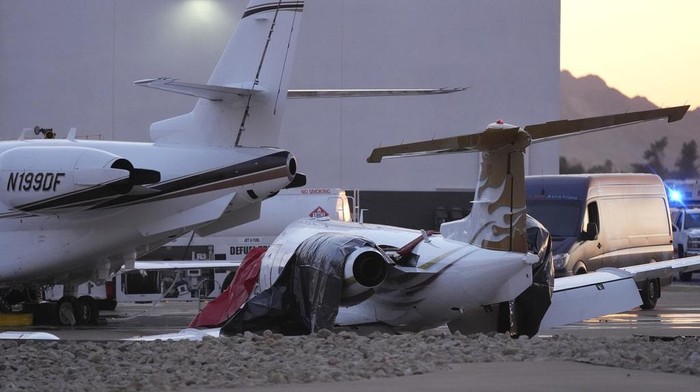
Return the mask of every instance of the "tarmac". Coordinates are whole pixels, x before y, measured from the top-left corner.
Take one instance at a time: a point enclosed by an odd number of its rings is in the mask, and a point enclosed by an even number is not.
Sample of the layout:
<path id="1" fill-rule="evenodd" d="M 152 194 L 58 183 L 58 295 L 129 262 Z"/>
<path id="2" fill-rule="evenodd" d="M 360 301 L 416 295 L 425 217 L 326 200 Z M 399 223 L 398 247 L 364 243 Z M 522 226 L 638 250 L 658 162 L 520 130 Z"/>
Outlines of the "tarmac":
<path id="1" fill-rule="evenodd" d="M 642 391 L 697 391 L 700 387 L 700 377 L 696 376 L 608 367 L 568 361 L 533 361 L 529 362 L 504 362 L 455 364 L 450 371 L 419 375 L 344 382 L 301 384 L 286 384 L 273 386 L 227 389 L 238 391 L 278 391 L 282 392 L 321 391 L 347 392 L 398 391 L 516 391 L 520 392 L 539 391 L 623 391 L 627 390 Z M 568 334 L 584 336 L 625 336 L 636 335 L 659 336 L 700 336 L 700 279 L 696 278 L 692 284 L 676 284 L 665 288 L 656 309 L 651 311 L 636 310 L 589 320 L 564 327 L 543 331 L 543 335 Z"/>
<path id="2" fill-rule="evenodd" d="M 528 362 L 455 363 L 449 371 L 419 375 L 345 382 L 301 384 L 289 384 L 273 386 L 227 389 L 238 391 L 278 391 L 282 392 L 321 391 L 347 392 L 400 391 L 404 392 L 419 391 L 502 391 L 506 392 L 573 391 L 668 391 L 679 392 L 700 390 L 700 377 L 696 376 L 608 367 L 568 361 L 532 361 Z M 700 280 L 697 275 L 692 284 L 676 284 L 665 288 L 655 310 L 649 311 L 636 310 L 589 320 L 564 327 L 543 331 L 544 335 L 569 334 L 580 336 L 622 336 L 639 335 L 667 337 L 672 336 L 700 336 Z"/>
<path id="3" fill-rule="evenodd" d="M 540 362 L 506 362 L 455 364 L 450 371 L 411 376 L 343 382 L 301 384 L 289 384 L 273 386 L 227 389 L 207 389 L 207 391 L 279 391 L 283 392 L 322 391 L 346 392 L 399 391 L 405 392 L 416 391 L 502 391 L 506 392 L 573 391 L 650 391 L 697 392 L 700 384 L 700 377 L 694 376 L 606 367 L 562 361 L 544 361 Z"/>
<path id="4" fill-rule="evenodd" d="M 531 361 L 522 362 L 465 363 L 452 365 L 452 370 L 428 374 L 345 382 L 302 384 L 287 384 L 272 386 L 225 389 L 239 391 L 422 391 L 428 390 L 449 391 L 542 391 L 553 390 L 582 391 L 596 390 L 673 391 L 697 391 L 700 384 L 700 377 L 696 376 L 608 367 L 565 361 Z M 649 311 L 634 310 L 620 314 L 604 316 L 560 328 L 542 331 L 542 335 L 564 334 L 592 337 L 630 336 L 636 335 L 668 337 L 681 336 L 700 336 L 700 275 L 690 284 L 676 284 L 665 288 L 655 310 Z M 165 302 L 157 304 L 134 304 L 120 303 L 115 311 L 103 313 L 102 325 L 95 327 L 23 327 L 24 332 L 47 332 L 67 340 L 114 340 L 143 335 L 176 332 L 185 327 L 202 305 L 196 302 L 182 303 Z M 205 389 L 211 391 L 224 389 Z"/>

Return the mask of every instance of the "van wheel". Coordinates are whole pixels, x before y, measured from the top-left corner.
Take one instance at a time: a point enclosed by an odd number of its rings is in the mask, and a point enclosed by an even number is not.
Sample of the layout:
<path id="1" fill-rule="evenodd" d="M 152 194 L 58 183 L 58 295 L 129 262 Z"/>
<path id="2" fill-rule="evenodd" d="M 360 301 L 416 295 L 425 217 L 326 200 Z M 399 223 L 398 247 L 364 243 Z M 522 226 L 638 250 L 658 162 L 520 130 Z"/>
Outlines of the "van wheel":
<path id="1" fill-rule="evenodd" d="M 657 301 L 660 287 L 659 284 L 660 283 L 658 278 L 646 280 L 646 283 L 640 293 L 643 304 L 639 307 L 644 310 L 650 310 L 655 308 Z"/>

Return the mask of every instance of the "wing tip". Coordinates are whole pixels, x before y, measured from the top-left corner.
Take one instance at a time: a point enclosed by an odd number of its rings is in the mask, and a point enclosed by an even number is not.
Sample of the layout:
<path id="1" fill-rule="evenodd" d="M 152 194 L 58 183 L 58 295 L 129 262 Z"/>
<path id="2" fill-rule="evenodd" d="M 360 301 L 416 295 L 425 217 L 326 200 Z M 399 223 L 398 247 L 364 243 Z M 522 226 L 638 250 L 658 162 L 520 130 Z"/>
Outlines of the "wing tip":
<path id="1" fill-rule="evenodd" d="M 676 107 L 673 108 L 669 108 L 668 123 L 673 122 L 681 120 L 685 115 L 689 109 L 691 105 L 685 105 Z"/>
<path id="2" fill-rule="evenodd" d="M 374 149 L 368 158 L 366 159 L 367 163 L 380 163 L 382 159 L 383 155 L 379 152 L 377 150 L 379 149 Z"/>

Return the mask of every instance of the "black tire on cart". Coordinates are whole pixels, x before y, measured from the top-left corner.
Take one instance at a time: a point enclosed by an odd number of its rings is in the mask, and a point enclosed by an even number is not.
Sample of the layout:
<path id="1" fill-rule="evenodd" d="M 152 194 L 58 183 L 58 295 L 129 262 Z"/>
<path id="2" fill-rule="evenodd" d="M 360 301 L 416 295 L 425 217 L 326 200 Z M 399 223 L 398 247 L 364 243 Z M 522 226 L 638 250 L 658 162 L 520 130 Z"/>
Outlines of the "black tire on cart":
<path id="1" fill-rule="evenodd" d="M 650 310 L 655 308 L 658 299 L 660 287 L 660 281 L 658 277 L 653 279 L 648 279 L 640 292 L 641 297 L 643 304 L 639 307 L 644 310 Z"/>
<path id="2" fill-rule="evenodd" d="M 77 299 L 79 311 L 76 312 L 76 321 L 78 325 L 96 325 L 98 320 L 99 314 L 99 306 L 96 299 L 91 296 L 85 295 Z"/>

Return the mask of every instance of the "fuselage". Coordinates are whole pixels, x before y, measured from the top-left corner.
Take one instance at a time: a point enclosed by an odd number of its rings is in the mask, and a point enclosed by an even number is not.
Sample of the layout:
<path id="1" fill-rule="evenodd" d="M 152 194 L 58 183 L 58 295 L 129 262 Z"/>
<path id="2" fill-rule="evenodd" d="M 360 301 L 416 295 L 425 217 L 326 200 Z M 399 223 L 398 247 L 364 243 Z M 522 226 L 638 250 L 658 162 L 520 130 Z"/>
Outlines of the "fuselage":
<path id="1" fill-rule="evenodd" d="M 98 278 L 116 270 L 123 264 L 188 231 L 217 220 L 224 215 L 256 204 L 288 185 L 294 177 L 295 164 L 290 153 L 275 148 L 223 148 L 142 143 L 70 140 L 23 140 L 0 143 L 0 158 L 11 156 L 10 168 L 0 167 L 3 172 L 0 190 L 8 196 L 31 197 L 31 193 L 46 195 L 19 207 L 0 204 L 0 244 L 4 250 L 0 259 L 0 287 L 29 282 L 50 283 Z M 135 167 L 160 173 L 160 180 L 154 183 L 140 185 L 123 194 L 90 193 L 90 189 L 103 185 L 72 190 L 59 196 L 55 195 L 69 178 L 81 179 L 95 167 L 75 167 L 66 169 L 71 163 L 51 162 L 29 163 L 41 160 L 42 156 L 32 156 L 37 152 L 76 148 L 89 154 L 95 151 L 111 154 L 127 160 Z M 20 183 L 27 178 L 61 178 L 55 188 L 50 184 L 46 186 L 40 181 Z M 30 169 L 17 170 L 23 166 Z"/>
<path id="2" fill-rule="evenodd" d="M 396 330 L 420 330 L 442 325 L 451 320 L 462 317 L 464 313 L 489 305 L 512 300 L 532 284 L 532 265 L 538 258 L 531 254 L 490 250 L 463 242 L 447 239 L 438 234 L 427 236 L 421 231 L 374 224 L 362 224 L 313 219 L 304 219 L 291 224 L 268 249 L 263 259 L 259 280 L 259 289 L 263 290 L 272 285 L 300 243 L 318 233 L 337 233 L 368 239 L 391 255 L 390 249 L 399 249 L 418 238 L 425 237 L 410 250 L 416 259 L 415 267 L 396 265 L 392 266 L 393 273 L 381 284 L 373 288 L 373 293 L 366 300 L 351 306 L 341 306 L 335 322 L 339 325 L 357 326 L 365 324 L 381 324 L 389 326 Z"/>

